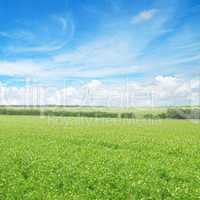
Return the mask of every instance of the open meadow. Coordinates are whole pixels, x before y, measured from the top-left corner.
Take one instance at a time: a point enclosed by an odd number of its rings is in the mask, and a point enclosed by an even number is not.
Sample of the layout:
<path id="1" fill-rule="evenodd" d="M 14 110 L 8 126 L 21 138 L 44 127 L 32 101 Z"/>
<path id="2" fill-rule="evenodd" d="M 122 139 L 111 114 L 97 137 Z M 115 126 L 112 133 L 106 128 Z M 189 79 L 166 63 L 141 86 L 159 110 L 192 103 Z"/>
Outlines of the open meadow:
<path id="1" fill-rule="evenodd" d="M 187 120 L 151 120 L 88 118 L 47 117 L 31 116 L 13 116 L 1 115 L 0 121 L 0 200 L 20 200 L 24 199 L 31 200 L 75 200 L 100 199 L 104 200 L 143 199 L 170 199 L 191 200 L 200 199 L 200 124 Z"/>
<path id="2" fill-rule="evenodd" d="M 200 200 L 200 11 L 200 0 L 0 0 L 0 200 Z"/>

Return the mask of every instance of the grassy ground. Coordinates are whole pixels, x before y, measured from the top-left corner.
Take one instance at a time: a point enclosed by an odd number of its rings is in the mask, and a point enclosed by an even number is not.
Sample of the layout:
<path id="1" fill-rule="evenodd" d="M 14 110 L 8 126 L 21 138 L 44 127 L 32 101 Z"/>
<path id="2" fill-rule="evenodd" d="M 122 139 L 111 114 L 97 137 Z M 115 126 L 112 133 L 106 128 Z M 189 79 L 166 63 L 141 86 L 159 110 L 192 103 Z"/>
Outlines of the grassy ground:
<path id="1" fill-rule="evenodd" d="M 190 199 L 194 200 L 200 198 L 200 124 L 180 120 L 151 121 L 140 121 L 113 119 L 106 119 L 52 118 L 50 119 L 37 117 L 11 116 L 0 116 L 0 200 L 11 200 L 18 199 L 49 200 L 64 199 L 68 200 L 75 199 L 79 200 L 96 199 L 108 200 L 139 199 L 175 199 L 186 200 Z"/>

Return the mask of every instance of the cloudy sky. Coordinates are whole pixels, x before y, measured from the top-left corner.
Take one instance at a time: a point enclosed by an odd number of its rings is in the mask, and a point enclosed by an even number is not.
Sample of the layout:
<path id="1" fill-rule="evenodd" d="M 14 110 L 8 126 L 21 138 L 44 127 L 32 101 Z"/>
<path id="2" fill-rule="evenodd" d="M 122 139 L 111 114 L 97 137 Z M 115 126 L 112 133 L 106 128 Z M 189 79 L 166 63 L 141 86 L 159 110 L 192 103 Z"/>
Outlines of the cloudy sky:
<path id="1" fill-rule="evenodd" d="M 43 0 L 0 0 L 0 104 L 34 104 L 38 103 L 55 104 L 126 105 L 152 105 L 197 104 L 199 100 L 200 58 L 200 0 L 77 0 L 59 0 L 55 1 Z"/>

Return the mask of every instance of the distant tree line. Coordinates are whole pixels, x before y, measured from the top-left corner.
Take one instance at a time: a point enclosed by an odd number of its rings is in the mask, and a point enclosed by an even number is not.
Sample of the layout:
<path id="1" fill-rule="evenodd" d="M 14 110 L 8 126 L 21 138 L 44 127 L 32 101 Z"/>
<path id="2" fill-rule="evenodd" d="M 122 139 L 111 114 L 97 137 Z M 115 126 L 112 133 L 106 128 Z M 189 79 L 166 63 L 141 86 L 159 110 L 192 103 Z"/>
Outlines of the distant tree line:
<path id="1" fill-rule="evenodd" d="M 200 108 L 170 108 L 165 112 L 157 114 L 153 114 L 149 113 L 145 114 L 144 117 L 146 119 L 200 119 Z"/>
<path id="2" fill-rule="evenodd" d="M 131 119 L 135 119 L 138 117 L 132 112 L 119 112 L 121 113 L 116 112 L 112 112 L 94 111 L 75 111 L 61 110 L 57 110 L 45 109 L 41 110 L 38 108 L 11 108 L 1 107 L 0 110 L 0 115 L 28 115 L 37 116 L 41 115 L 48 116 L 54 116 L 73 117 L 77 117 L 108 118 L 116 118 Z M 157 114 L 147 113 L 142 116 L 142 118 L 147 119 L 200 119 L 200 108 L 191 108 L 193 109 L 187 108 L 170 108 L 165 112 L 164 112 Z"/>
<path id="3" fill-rule="evenodd" d="M 10 108 L 0 108 L 0 114 L 3 115 L 28 115 L 37 116 L 41 115 L 50 116 L 54 116 L 73 117 L 81 117 L 106 118 L 135 118 L 135 114 L 131 112 L 126 112 L 122 113 L 112 112 L 92 111 L 75 111 L 57 110 L 51 110 L 45 109 L 47 110 L 34 109 L 30 109 L 26 108 L 26 109 L 21 108 L 16 109 Z"/>

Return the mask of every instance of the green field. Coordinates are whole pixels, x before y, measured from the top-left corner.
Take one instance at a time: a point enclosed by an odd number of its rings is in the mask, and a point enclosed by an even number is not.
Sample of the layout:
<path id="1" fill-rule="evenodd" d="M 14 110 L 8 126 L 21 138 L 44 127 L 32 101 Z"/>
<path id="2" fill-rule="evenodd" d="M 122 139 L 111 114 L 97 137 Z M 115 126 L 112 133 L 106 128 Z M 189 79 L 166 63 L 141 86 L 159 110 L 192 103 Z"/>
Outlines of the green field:
<path id="1" fill-rule="evenodd" d="M 117 119 L 68 118 L 56 117 L 49 118 L 45 117 L 41 118 L 37 116 L 6 116 L 0 116 L 0 200 L 21 200 L 25 199 L 30 200 L 70 200 L 74 199 L 79 200 L 95 199 L 110 200 L 158 199 L 170 199 L 190 200 L 200 199 L 200 124 L 189 121 L 181 120 L 161 120 L 153 121 Z"/>

